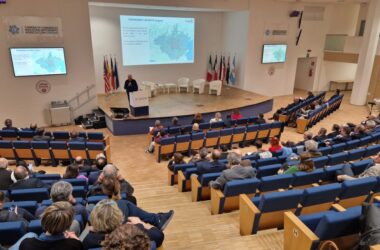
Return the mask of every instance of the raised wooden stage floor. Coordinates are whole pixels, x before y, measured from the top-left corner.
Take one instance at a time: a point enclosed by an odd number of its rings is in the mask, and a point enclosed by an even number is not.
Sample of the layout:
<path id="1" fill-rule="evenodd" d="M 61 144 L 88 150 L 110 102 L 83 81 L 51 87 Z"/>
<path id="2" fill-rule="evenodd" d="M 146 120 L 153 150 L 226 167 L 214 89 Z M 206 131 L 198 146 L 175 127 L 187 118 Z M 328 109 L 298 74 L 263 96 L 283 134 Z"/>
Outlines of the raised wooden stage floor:
<path id="1" fill-rule="evenodd" d="M 98 105 L 106 114 L 107 127 L 111 130 L 114 135 L 141 134 L 147 132 L 148 127 L 154 125 L 154 120 L 159 119 L 165 125 L 169 125 L 172 117 L 176 116 L 180 118 L 180 124 L 186 124 L 190 123 L 192 118 L 195 113 L 199 112 L 203 114 L 205 121 L 207 121 L 213 117 L 215 112 L 221 112 L 224 119 L 232 110 L 238 108 L 244 116 L 251 116 L 272 111 L 273 99 L 269 97 L 231 87 L 223 86 L 222 93 L 220 96 L 208 95 L 208 91 L 207 86 L 204 94 L 182 93 L 173 93 L 168 94 L 160 93 L 157 96 L 150 98 L 149 116 L 145 116 L 135 117 L 131 116 L 125 120 L 116 119 L 112 118 L 111 107 L 125 108 L 129 108 L 128 99 L 125 92 L 119 92 L 107 97 L 103 94 L 98 94 Z"/>

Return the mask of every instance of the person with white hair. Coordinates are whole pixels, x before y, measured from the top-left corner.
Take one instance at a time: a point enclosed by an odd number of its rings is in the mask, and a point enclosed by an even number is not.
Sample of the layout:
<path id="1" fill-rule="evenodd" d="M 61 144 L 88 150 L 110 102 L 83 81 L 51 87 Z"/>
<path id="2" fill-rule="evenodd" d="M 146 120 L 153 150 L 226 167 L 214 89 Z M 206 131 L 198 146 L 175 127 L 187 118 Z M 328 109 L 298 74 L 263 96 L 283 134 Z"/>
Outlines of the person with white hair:
<path id="1" fill-rule="evenodd" d="M 89 191 L 89 195 L 103 195 L 102 186 L 102 184 L 106 178 L 116 178 L 120 183 L 121 194 L 122 193 L 126 193 L 126 199 L 134 204 L 138 204 L 136 199 L 133 195 L 134 191 L 134 189 L 131 184 L 127 181 L 125 179 L 120 173 L 118 169 L 115 165 L 109 164 L 107 164 L 103 169 L 103 170 L 100 174 L 97 181 L 92 187 Z"/>
<path id="2" fill-rule="evenodd" d="M 13 184 L 11 177 L 12 172 L 8 170 L 8 160 L 4 158 L 0 158 L 0 190 L 6 190 L 10 187 L 9 186 Z"/>
<path id="3" fill-rule="evenodd" d="M 302 157 L 302 154 L 308 154 L 310 158 L 314 158 L 323 156 L 321 152 L 319 151 L 318 150 L 318 142 L 317 142 L 314 140 L 309 140 L 305 141 L 305 152 L 301 154 Z"/>
<path id="4" fill-rule="evenodd" d="M 233 180 L 246 179 L 253 178 L 255 177 L 257 173 L 256 169 L 251 166 L 242 166 L 241 164 L 242 160 L 242 156 L 240 152 L 238 151 L 234 151 L 230 153 L 229 154 L 227 158 L 228 162 L 227 168 L 228 166 L 228 169 L 224 170 L 221 174 L 215 181 L 211 181 L 209 185 L 213 188 L 218 189 L 223 189 L 224 185 L 228 182 Z"/>

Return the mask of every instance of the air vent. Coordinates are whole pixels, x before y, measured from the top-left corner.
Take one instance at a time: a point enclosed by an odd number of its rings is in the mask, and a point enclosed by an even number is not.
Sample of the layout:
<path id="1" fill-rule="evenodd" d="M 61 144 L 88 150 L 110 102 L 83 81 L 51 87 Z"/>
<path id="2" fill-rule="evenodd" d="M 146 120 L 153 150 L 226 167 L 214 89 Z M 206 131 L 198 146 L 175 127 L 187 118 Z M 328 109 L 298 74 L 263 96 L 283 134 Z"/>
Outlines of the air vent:
<path id="1" fill-rule="evenodd" d="M 305 6 L 303 16 L 303 20 L 310 21 L 323 21 L 324 19 L 324 17 L 325 7 L 306 6 Z"/>

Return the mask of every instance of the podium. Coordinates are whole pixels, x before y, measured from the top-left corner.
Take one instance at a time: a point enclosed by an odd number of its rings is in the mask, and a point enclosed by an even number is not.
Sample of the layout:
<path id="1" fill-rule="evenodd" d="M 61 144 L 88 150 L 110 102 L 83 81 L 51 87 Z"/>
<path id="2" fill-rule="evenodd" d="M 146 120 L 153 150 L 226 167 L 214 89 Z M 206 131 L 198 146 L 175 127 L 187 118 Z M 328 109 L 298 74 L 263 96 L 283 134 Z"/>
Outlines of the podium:
<path id="1" fill-rule="evenodd" d="M 133 92 L 130 92 L 130 102 L 131 114 L 134 116 L 142 116 L 149 115 L 149 100 L 148 93 L 145 91 L 137 91 Z"/>

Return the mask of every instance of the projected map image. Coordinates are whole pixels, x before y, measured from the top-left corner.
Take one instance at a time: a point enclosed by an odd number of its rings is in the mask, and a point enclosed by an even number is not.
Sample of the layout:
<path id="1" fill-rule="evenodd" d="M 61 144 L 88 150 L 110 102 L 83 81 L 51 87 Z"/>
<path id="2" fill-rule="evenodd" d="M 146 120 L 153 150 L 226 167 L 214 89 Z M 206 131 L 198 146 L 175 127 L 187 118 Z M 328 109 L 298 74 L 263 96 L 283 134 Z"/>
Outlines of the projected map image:
<path id="1" fill-rule="evenodd" d="M 120 16 L 121 24 L 122 45 L 123 57 L 123 65 L 138 65 L 161 64 L 186 63 L 194 63 L 194 18 L 151 17 L 141 16 Z"/>
<path id="2" fill-rule="evenodd" d="M 276 63 L 285 62 L 286 58 L 287 45 L 283 44 L 285 45 L 264 45 L 262 63 Z"/>
<path id="3" fill-rule="evenodd" d="M 47 75 L 66 74 L 66 68 L 63 48 L 11 48 L 11 54 L 14 68 L 15 76 L 26 76 L 43 75 Z"/>

